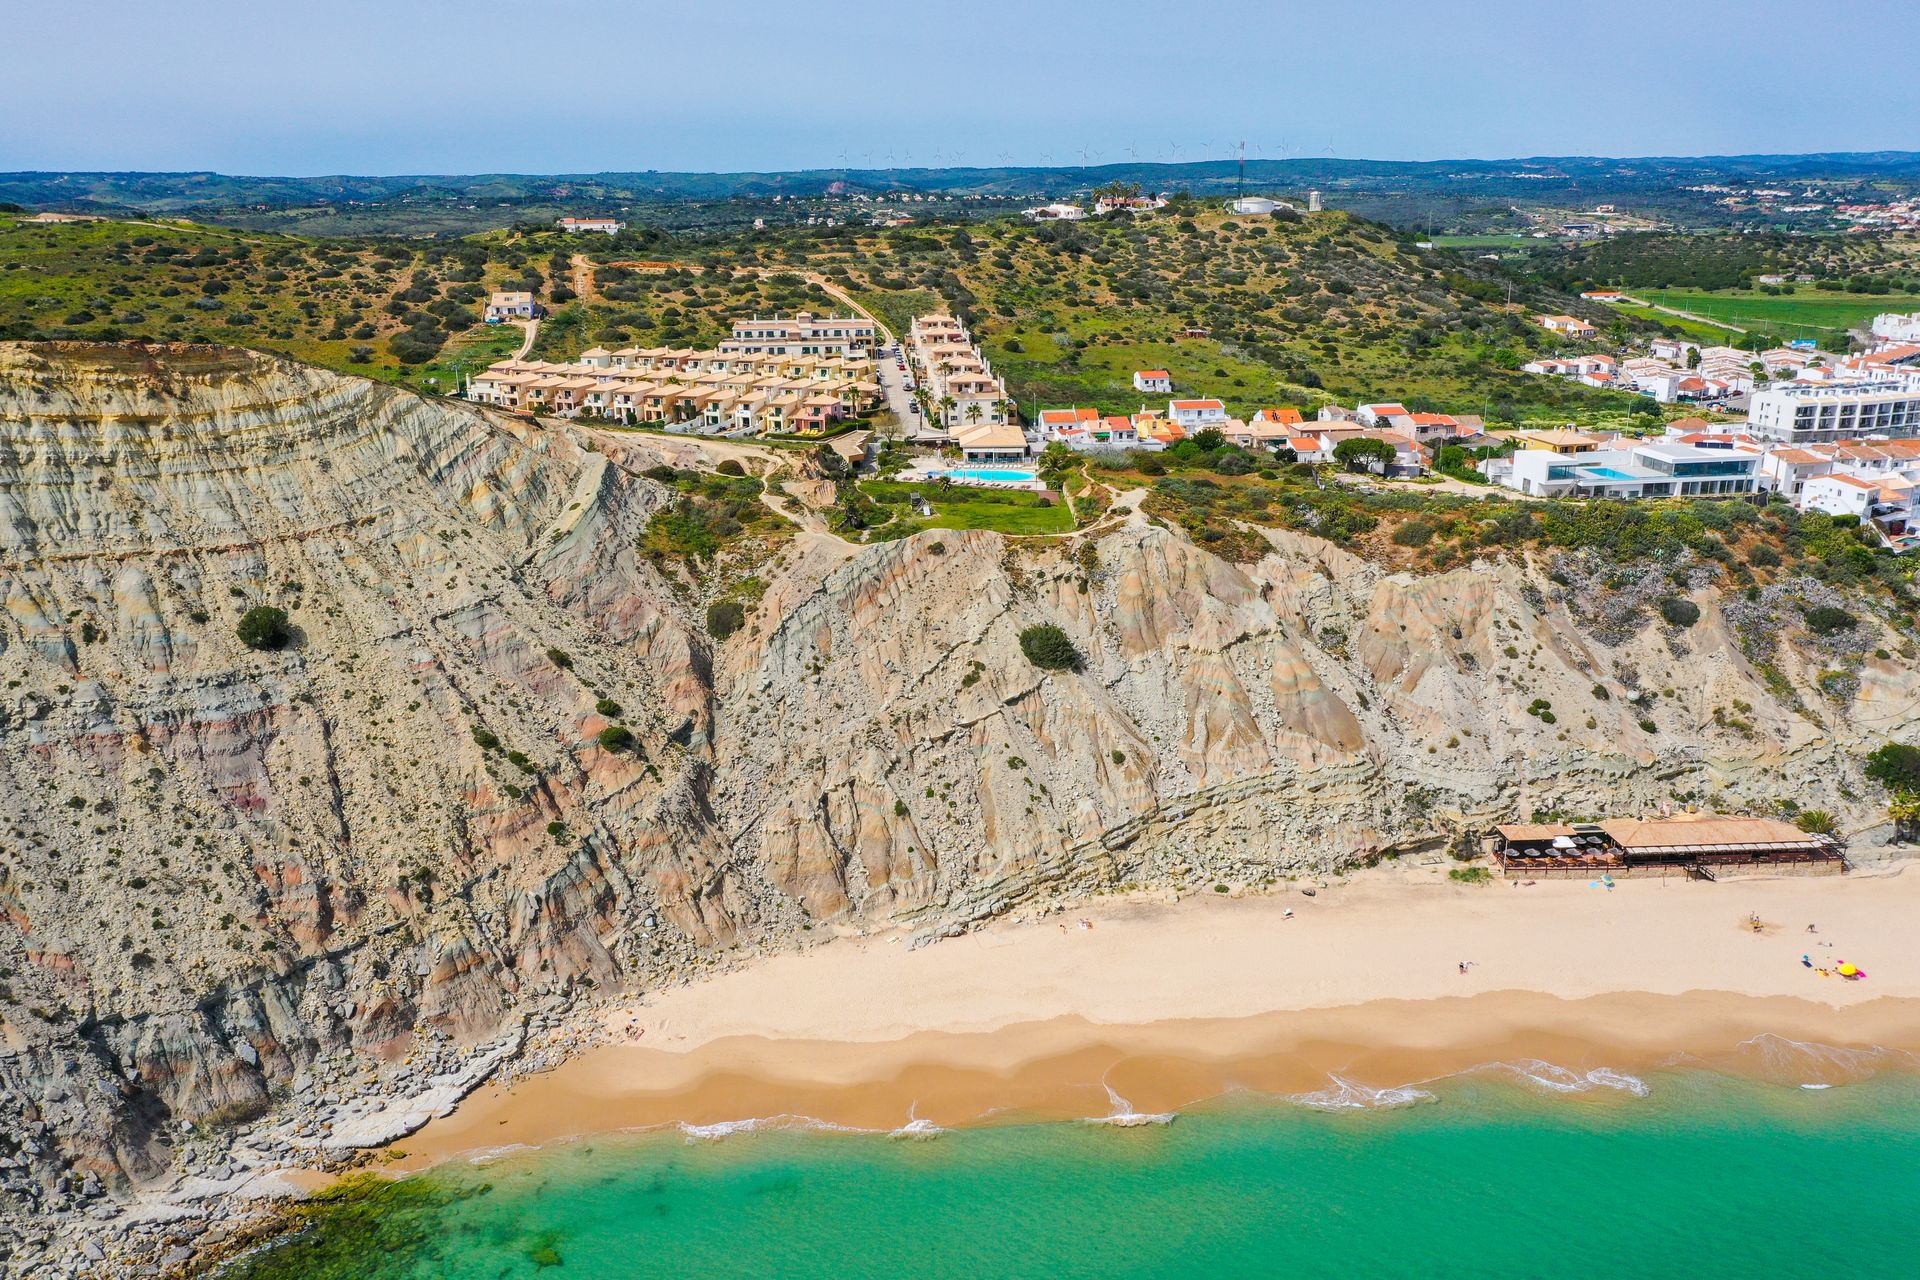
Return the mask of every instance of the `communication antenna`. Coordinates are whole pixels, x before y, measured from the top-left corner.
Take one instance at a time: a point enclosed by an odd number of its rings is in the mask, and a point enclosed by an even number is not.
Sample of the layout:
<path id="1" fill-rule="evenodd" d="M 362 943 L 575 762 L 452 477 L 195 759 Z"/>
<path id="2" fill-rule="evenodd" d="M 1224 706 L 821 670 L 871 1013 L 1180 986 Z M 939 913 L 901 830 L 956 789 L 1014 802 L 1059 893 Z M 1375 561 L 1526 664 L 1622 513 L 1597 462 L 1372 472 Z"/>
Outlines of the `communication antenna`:
<path id="1" fill-rule="evenodd" d="M 1245 152 L 1246 144 L 1242 140 L 1239 144 L 1238 173 L 1236 196 L 1237 200 L 1244 198 L 1245 163 L 1246 157 Z"/>

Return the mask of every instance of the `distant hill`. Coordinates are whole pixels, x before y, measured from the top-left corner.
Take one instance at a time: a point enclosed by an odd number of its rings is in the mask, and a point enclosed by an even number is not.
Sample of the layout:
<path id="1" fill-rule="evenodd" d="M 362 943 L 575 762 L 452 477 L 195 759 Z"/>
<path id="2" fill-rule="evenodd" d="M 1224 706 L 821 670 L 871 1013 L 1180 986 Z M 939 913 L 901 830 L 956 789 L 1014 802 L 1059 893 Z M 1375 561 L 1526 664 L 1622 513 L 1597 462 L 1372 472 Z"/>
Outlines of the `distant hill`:
<path id="1" fill-rule="evenodd" d="M 0 172 L 0 201 L 40 209 L 229 215 L 319 206 L 473 206 L 590 208 L 651 203 L 894 192 L 1014 197 L 1067 194 L 1118 180 L 1151 189 L 1222 193 L 1241 181 L 1238 163 L 1223 159 L 1181 163 L 1135 162 L 1073 166 L 923 168 L 842 168 L 730 173 L 615 172 L 553 175 L 236 176 L 213 173 L 67 172 Z M 1345 207 L 1373 214 L 1360 200 L 1424 194 L 1435 198 L 1579 203 L 1615 194 L 1671 202 L 1679 188 L 1697 184 L 1812 181 L 1920 186 L 1920 151 L 1716 157 L 1533 157 L 1493 160 L 1386 161 L 1331 158 L 1249 159 L 1244 181 L 1263 190 L 1322 190 Z"/>

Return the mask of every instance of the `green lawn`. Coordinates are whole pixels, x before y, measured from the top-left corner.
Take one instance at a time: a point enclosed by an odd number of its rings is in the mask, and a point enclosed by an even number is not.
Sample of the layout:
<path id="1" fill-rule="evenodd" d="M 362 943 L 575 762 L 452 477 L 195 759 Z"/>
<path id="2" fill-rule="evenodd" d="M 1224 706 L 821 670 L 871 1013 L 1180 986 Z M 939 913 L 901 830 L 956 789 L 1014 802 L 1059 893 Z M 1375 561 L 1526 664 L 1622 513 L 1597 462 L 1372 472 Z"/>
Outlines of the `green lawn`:
<path id="1" fill-rule="evenodd" d="M 862 482 L 860 489 L 877 503 L 895 508 L 898 514 L 885 529 L 886 536 L 899 536 L 926 528 L 994 531 L 1013 534 L 1057 534 L 1070 532 L 1075 526 L 1066 505 L 1057 494 L 1046 495 L 1052 500 L 1045 506 L 1032 505 L 1039 495 L 1021 491 L 979 490 L 958 486 L 881 481 Z M 906 501 L 915 492 L 925 497 L 936 512 L 931 520 L 920 520 L 912 516 Z"/>
<path id="2" fill-rule="evenodd" d="M 1689 311 L 1707 318 L 1787 337 L 1821 339 L 1855 327 L 1864 327 L 1875 315 L 1885 311 L 1906 312 L 1920 308 L 1920 297 L 1897 295 L 1874 295 L 1822 292 L 1802 284 L 1794 294 L 1772 295 L 1746 290 L 1713 292 L 1686 289 L 1630 290 L 1633 296 L 1652 303 Z"/>

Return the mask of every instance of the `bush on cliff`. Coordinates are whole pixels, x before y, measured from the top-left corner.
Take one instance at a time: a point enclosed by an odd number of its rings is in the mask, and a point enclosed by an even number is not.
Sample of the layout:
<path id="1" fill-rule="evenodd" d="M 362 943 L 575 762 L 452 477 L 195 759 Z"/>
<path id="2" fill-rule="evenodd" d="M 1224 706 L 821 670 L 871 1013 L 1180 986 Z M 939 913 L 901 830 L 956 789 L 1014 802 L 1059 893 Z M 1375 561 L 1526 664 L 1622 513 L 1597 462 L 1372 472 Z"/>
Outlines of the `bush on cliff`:
<path id="1" fill-rule="evenodd" d="M 255 650 L 278 650 L 287 646 L 293 637 L 286 612 L 276 607 L 261 605 L 248 610 L 241 618 L 236 628 L 236 635 L 243 644 Z"/>
<path id="2" fill-rule="evenodd" d="M 1019 642 L 1023 652 L 1034 665 L 1047 670 L 1077 670 L 1082 662 L 1082 656 L 1064 631 L 1050 624 L 1036 624 L 1025 629 L 1020 633 Z"/>
<path id="3" fill-rule="evenodd" d="M 709 633 L 718 641 L 723 641 L 740 629 L 746 619 L 743 605 L 735 601 L 718 601 L 707 609 L 706 623 Z"/>

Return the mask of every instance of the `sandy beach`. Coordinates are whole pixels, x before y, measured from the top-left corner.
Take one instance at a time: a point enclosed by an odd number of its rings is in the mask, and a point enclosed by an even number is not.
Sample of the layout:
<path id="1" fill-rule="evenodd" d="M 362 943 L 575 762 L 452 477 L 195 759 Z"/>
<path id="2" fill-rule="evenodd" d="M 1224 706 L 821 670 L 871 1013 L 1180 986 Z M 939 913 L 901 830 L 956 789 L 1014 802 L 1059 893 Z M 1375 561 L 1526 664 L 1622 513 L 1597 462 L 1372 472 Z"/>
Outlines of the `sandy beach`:
<path id="1" fill-rule="evenodd" d="M 453 1114 L 403 1141 L 402 1169 L 487 1150 L 672 1123 L 715 1127 L 777 1115 L 885 1131 L 917 1121 L 951 1127 L 1003 1117 L 1067 1118 L 1175 1111 L 1234 1090 L 1362 1104 L 1387 1091 L 1477 1069 L 1529 1075 L 1538 1087 L 1607 1097 L 1632 1090 L 1634 1072 L 1693 1063 L 1796 1082 L 1839 1082 L 1887 1064 L 1891 1051 L 1920 1051 L 1920 974 L 1912 932 L 1920 916 L 1920 869 L 1851 876 L 1727 880 L 1623 879 L 1610 889 L 1583 880 L 1462 887 L 1437 868 L 1385 868 L 1317 889 L 1258 896 L 1112 899 L 1009 920 L 911 951 L 906 932 L 830 941 L 806 951 L 765 957 L 705 981 L 653 992 L 607 1016 L 614 1042 L 548 1073 L 476 1092 Z M 1861 982 L 1820 975 L 1845 961 L 1866 972 Z"/>

